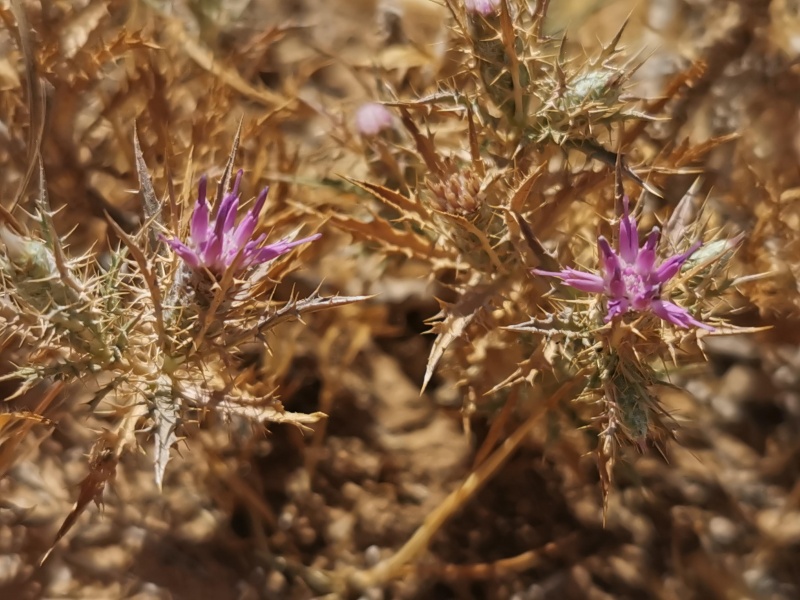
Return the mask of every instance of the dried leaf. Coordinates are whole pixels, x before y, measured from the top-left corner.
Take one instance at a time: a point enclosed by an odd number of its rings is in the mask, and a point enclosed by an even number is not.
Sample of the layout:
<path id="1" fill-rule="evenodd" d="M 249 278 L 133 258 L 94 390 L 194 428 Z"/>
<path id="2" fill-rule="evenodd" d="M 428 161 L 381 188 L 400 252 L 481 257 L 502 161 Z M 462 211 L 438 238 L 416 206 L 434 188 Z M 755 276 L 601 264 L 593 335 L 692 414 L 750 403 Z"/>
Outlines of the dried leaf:
<path id="1" fill-rule="evenodd" d="M 106 213 L 107 220 L 112 228 L 117 234 L 133 256 L 145 280 L 152 299 L 152 304 L 156 321 L 156 326 L 160 340 L 165 341 L 165 334 L 163 316 L 163 310 L 161 292 L 144 253 L 134 240 L 124 232 L 124 230 Z"/>
<path id="2" fill-rule="evenodd" d="M 0 434 L 2 434 L 4 429 L 11 424 L 21 421 L 34 421 L 32 422 L 48 425 L 52 425 L 53 423 L 50 419 L 29 411 L 20 412 L 0 413 Z"/>
<path id="3" fill-rule="evenodd" d="M 151 247 L 155 249 L 159 247 L 158 233 L 153 226 L 153 222 L 163 226 L 161 215 L 161 207 L 156 196 L 148 168 L 143 156 L 136 126 L 134 124 L 134 148 L 136 167 L 142 197 L 144 206 L 144 210 L 147 222 L 148 237 Z"/>
<path id="4" fill-rule="evenodd" d="M 230 67 L 223 64 L 215 59 L 213 53 L 202 46 L 188 35 L 186 31 L 176 18 L 173 22 L 172 32 L 176 39 L 181 43 L 186 54 L 202 68 L 211 73 L 226 85 L 248 98 L 270 109 L 277 109 L 288 105 L 292 101 L 267 89 L 257 89 L 243 79 L 241 75 Z"/>
<path id="5" fill-rule="evenodd" d="M 105 1 L 95 1 L 76 13 L 64 26 L 60 34 L 60 44 L 64 57 L 72 60 L 78 52 L 83 48 L 104 17 L 108 16 L 108 7 Z"/>
<path id="6" fill-rule="evenodd" d="M 153 412 L 155 439 L 154 457 L 155 479 L 158 489 L 162 489 L 164 473 L 170 458 L 170 449 L 177 440 L 176 432 L 179 421 L 179 404 L 171 398 L 157 397 L 154 403 Z"/>
<path id="7" fill-rule="evenodd" d="M 539 165 L 528 174 L 523 182 L 514 191 L 508 205 L 509 210 L 518 213 L 522 213 L 527 202 L 533 193 L 534 187 L 539 181 L 542 176 L 547 172 L 547 164 L 546 162 Z"/>
<path id="8" fill-rule="evenodd" d="M 424 225 L 429 221 L 430 215 L 429 211 L 423 206 L 421 202 L 415 202 L 396 191 L 371 183 L 343 176 L 345 180 L 367 192 L 374 197 L 395 209 L 402 215 Z"/>
<path id="9" fill-rule="evenodd" d="M 569 146 L 583 153 L 589 158 L 600 162 L 615 169 L 619 168 L 623 174 L 637 183 L 648 192 L 660 198 L 664 198 L 664 193 L 658 188 L 645 180 L 632 170 L 625 160 L 624 156 L 615 152 L 610 151 L 591 141 L 587 140 L 583 140 L 579 142 L 569 142 Z"/>
<path id="10" fill-rule="evenodd" d="M 318 311 L 362 301 L 372 298 L 374 296 L 339 296 L 325 297 L 319 296 L 316 292 L 307 298 L 293 300 L 259 323 L 255 329 L 259 332 L 265 332 L 284 322 L 301 319 L 304 314 L 310 314 Z M 251 331 L 249 335 L 253 335 Z"/>
<path id="11" fill-rule="evenodd" d="M 21 421 L 17 420 L 19 426 L 12 429 L 5 439 L 0 445 L 0 478 L 2 478 L 13 464 L 17 455 L 16 451 L 31 428 L 36 424 L 40 422 L 36 419 L 25 418 Z M 36 407 L 33 414 L 39 415 L 43 415 L 55 400 L 65 385 L 63 382 L 57 382 L 48 389 L 41 400 Z"/>
<path id="12" fill-rule="evenodd" d="M 397 228 L 386 221 L 376 216 L 371 222 L 365 222 L 350 217 L 333 214 L 330 220 L 342 228 L 358 235 L 363 239 L 380 242 L 386 251 L 398 253 L 423 260 L 429 260 L 433 258 L 443 258 L 444 254 L 429 240 L 415 233 Z"/>
<path id="13" fill-rule="evenodd" d="M 401 107 L 401 118 L 404 126 L 412 136 L 417 146 L 417 150 L 429 169 L 440 177 L 444 172 L 441 160 L 436 151 L 432 136 L 428 137 L 421 134 L 406 108 Z"/>
<path id="14" fill-rule="evenodd" d="M 441 302 L 443 320 L 433 324 L 431 332 L 438 334 L 430 352 L 421 389 L 422 394 L 425 390 L 437 365 L 446 350 L 454 340 L 461 336 L 478 313 L 485 307 L 488 300 L 495 292 L 495 286 L 486 285 L 469 289 L 454 305 L 447 305 Z"/>
<path id="15" fill-rule="evenodd" d="M 699 197 L 702 184 L 702 180 L 698 178 L 692 184 L 673 211 L 664 229 L 664 238 L 669 242 L 670 248 L 677 249 L 685 236 L 688 229 L 696 219 L 701 201 Z"/>
<path id="16" fill-rule="evenodd" d="M 281 406 L 261 406 L 254 404 L 242 404 L 226 400 L 216 405 L 216 406 L 222 413 L 242 416 L 258 422 L 285 423 L 294 425 L 305 431 L 312 431 L 307 425 L 313 424 L 327 417 L 324 413 L 318 412 L 308 414 L 284 411 Z"/>
<path id="17" fill-rule="evenodd" d="M 240 119 L 234 138 L 229 156 L 224 169 L 222 178 L 218 184 L 216 202 L 216 206 L 220 206 L 224 196 L 227 194 L 230 188 L 236 154 L 239 146 L 242 129 L 243 120 Z"/>
<path id="18" fill-rule="evenodd" d="M 506 214 L 512 217 L 506 221 L 509 231 L 515 233 L 518 231 L 522 236 L 528 248 L 536 259 L 536 263 L 529 264 L 531 268 L 535 268 L 542 267 L 546 270 L 555 271 L 560 270 L 559 262 L 547 252 L 538 239 L 527 222 L 519 213 L 512 211 Z"/>
<path id="19" fill-rule="evenodd" d="M 75 524 L 78 518 L 88 506 L 89 502 L 94 501 L 99 508 L 102 504 L 101 496 L 105 488 L 106 483 L 114 477 L 118 460 L 113 448 L 108 445 L 105 440 L 101 439 L 92 451 L 92 455 L 87 476 L 81 481 L 78 498 L 57 533 L 53 543 L 41 559 L 40 564 L 45 562 L 57 544 Z"/>

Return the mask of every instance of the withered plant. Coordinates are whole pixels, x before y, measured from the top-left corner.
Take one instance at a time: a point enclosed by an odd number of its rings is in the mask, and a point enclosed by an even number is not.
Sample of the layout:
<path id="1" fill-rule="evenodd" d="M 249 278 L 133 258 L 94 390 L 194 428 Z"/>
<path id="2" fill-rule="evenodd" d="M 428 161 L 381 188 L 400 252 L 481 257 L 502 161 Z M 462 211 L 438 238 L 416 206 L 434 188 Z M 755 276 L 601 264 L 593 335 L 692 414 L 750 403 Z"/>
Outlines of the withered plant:
<path id="1" fill-rule="evenodd" d="M 73 509 L 55 538 L 63 537 L 91 501 L 99 502 L 125 454 L 138 448 L 151 453 L 159 489 L 182 438 L 220 429 L 220 422 L 286 423 L 313 430 L 300 484 L 276 477 L 279 493 L 321 502 L 315 468 L 336 452 L 321 421 L 343 394 L 370 398 L 362 362 L 377 372 L 386 363 L 372 356 L 380 332 L 394 331 L 387 296 L 368 297 L 386 279 L 424 273 L 418 289 L 437 300 L 439 312 L 428 321 L 430 348 L 419 392 L 458 422 L 474 447 L 470 472 L 403 545 L 361 562 L 332 558 L 324 568 L 296 556 L 273 555 L 266 536 L 256 536 L 267 566 L 302 580 L 305 590 L 342 597 L 384 587 L 410 573 L 445 523 L 495 477 L 518 449 L 533 445 L 561 468 L 584 480 L 589 456 L 599 509 L 605 517 L 620 474 L 644 454 L 668 456 L 682 425 L 662 399 L 704 362 L 706 343 L 713 337 L 755 331 L 736 315 L 753 306 L 772 319 L 797 312 L 798 182 L 772 171 L 760 144 L 738 145 L 730 185 L 712 194 L 702 166 L 734 140 L 733 132 L 717 127 L 705 137 L 686 133 L 688 115 L 727 65 L 722 58 L 766 16 L 756 2 L 739 2 L 741 12 L 651 99 L 636 96 L 650 56 L 623 48 L 624 23 L 597 48 L 586 50 L 551 25 L 548 0 L 446 0 L 446 23 L 436 49 L 415 43 L 400 27 L 402 3 L 382 2 L 386 39 L 396 46 L 381 65 L 318 52 L 286 67 L 273 45 L 307 24 L 290 22 L 245 36 L 224 35 L 223 2 L 43 3 L 28 25 L 21 1 L 0 13 L 18 39 L 26 92 L 0 103 L 6 171 L 0 209 L 0 347 L 5 361 L 0 381 L 13 389 L 7 403 L 33 395 L 31 409 L 0 412 L 0 475 L 10 470 L 32 428 L 50 428 L 51 406 L 61 398 L 89 398 L 84 414 L 100 426 Z M 330 312 L 309 353 L 321 388 L 307 413 L 282 406 L 282 379 L 295 357 L 293 341 L 276 340 L 275 328 L 315 312 L 350 304 L 348 309 Z M 329 65 L 343 68 L 374 95 L 349 112 L 321 101 Z M 454 566 L 453 572 L 485 577 L 530 569 L 540 555 L 533 551 L 494 563 Z M 255 484 L 226 491 L 286 538 Z M 763 113 L 777 122 L 795 109 L 784 102 Z M 737 185 L 758 196 L 750 203 L 729 189 Z M 324 137 L 304 120 L 333 124 Z M 253 458 L 244 451 L 231 460 L 237 467 Z M 787 160 L 776 143 L 769 160 Z M 310 537 L 336 536 L 319 526 Z"/>
<path id="2" fill-rule="evenodd" d="M 635 452 L 665 451 L 678 425 L 659 401 L 660 391 L 673 385 L 669 373 L 703 359 L 702 338 L 735 331 L 723 318 L 732 310 L 726 295 L 737 283 L 726 269 L 742 237 L 720 229 L 705 209 L 696 184 L 688 188 L 674 207 L 662 209 L 666 177 L 693 172 L 684 166 L 716 145 L 665 147 L 656 170 L 629 164 L 628 156 L 640 153 L 636 142 L 648 123 L 658 119 L 665 100 L 649 103 L 630 94 L 630 82 L 643 59 L 626 57 L 619 45 L 624 27 L 594 56 L 581 56 L 563 36 L 547 35 L 544 26 L 549 2 L 447 2 L 452 18 L 451 54 L 460 68 L 421 97 L 401 98 L 388 72 L 381 85 L 391 97 L 383 102 L 394 118 L 370 104 L 369 119 L 355 121 L 374 179 L 347 181 L 380 202 L 368 218 L 332 214 L 332 222 L 388 252 L 425 264 L 432 286 L 441 291 L 440 312 L 430 323 L 434 338 L 422 386 L 424 392 L 438 369 L 443 380 L 452 383 L 461 399 L 465 429 L 476 418 L 490 423 L 475 460 L 475 472 L 394 556 L 350 580 L 360 587 L 371 587 L 398 575 L 406 563 L 423 550 L 441 524 L 486 482 L 519 445 L 537 431 L 556 454 L 560 439 L 597 459 L 604 498 L 610 493 L 616 461 Z M 640 240 L 638 221 L 656 223 L 648 235 Z M 624 190 L 641 189 L 636 207 Z"/>
<path id="3" fill-rule="evenodd" d="M 273 300 L 274 285 L 295 266 L 280 258 L 296 247 L 319 239 L 319 234 L 296 240 L 296 232 L 265 246 L 266 233 L 257 234 L 268 190 L 263 190 L 250 210 L 238 222 L 241 170 L 230 189 L 238 136 L 217 188 L 213 208 L 208 201 L 208 178 L 200 179 L 198 199 L 188 220 L 174 213 L 172 238 L 162 218 L 163 203 L 156 197 L 137 139 L 134 144 L 147 225 L 132 237 L 111 221 L 123 243 L 102 264 L 91 253 L 69 259 L 52 221 L 56 215 L 48 204 L 44 169 L 40 169 L 40 194 L 35 206 L 39 229 L 15 233 L 7 224 L 0 231 L 3 243 L 2 271 L 7 313 L 0 336 L 30 350 L 23 365 L 3 378 L 21 382 L 17 394 L 22 394 L 42 383 L 84 384 L 94 388 L 93 411 L 107 415 L 112 424 L 92 449 L 91 471 L 83 483 L 79 501 L 58 537 L 62 536 L 89 500 L 97 498 L 123 452 L 140 444 L 136 433 L 152 430 L 156 481 L 160 488 L 172 447 L 184 433 L 184 422 L 201 420 L 207 411 L 246 417 L 257 422 L 288 422 L 303 426 L 325 415 L 286 412 L 266 379 L 252 386 L 241 376 L 241 346 L 256 341 L 267 342 L 270 330 L 286 320 L 299 319 L 305 314 L 357 301 L 359 297 L 292 296 L 287 302 Z M 189 204 L 178 198 L 174 207 Z"/>

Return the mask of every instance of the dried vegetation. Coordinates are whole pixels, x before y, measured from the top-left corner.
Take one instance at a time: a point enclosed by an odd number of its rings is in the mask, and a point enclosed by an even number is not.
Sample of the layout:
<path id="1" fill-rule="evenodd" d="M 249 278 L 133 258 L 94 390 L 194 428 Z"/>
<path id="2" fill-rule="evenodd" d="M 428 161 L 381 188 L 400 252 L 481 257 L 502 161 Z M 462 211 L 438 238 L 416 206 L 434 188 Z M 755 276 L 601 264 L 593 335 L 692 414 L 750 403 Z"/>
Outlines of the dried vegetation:
<path id="1" fill-rule="evenodd" d="M 800 139 L 798 133 L 800 10 L 791 0 L 558 2 L 513 0 L 334 2 L 102 0 L 2 3 L 0 66 L 0 476 L 0 592 L 8 598 L 795 598 L 798 594 L 800 411 Z M 209 204 L 197 201 L 198 180 L 206 173 Z"/>

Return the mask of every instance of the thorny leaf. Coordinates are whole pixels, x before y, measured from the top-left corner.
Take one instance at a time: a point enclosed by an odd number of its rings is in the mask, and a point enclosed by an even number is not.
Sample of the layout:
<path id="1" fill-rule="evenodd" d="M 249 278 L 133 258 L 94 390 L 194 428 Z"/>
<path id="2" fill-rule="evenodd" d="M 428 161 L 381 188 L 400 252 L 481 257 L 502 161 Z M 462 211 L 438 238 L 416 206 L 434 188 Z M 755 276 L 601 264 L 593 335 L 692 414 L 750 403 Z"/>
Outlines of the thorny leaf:
<path id="1" fill-rule="evenodd" d="M 176 39 L 181 43 L 186 54 L 202 68 L 217 77 L 225 84 L 249 99 L 260 104 L 268 109 L 277 109 L 289 105 L 292 101 L 266 88 L 257 89 L 242 78 L 240 74 L 231 67 L 224 64 L 217 60 L 212 53 L 189 35 L 181 23 L 176 19 L 171 19 L 169 29 Z"/>
<path id="2" fill-rule="evenodd" d="M 446 350 L 455 340 L 462 336 L 469 325 L 482 309 L 486 307 L 489 300 L 496 292 L 496 285 L 480 285 L 467 290 L 455 304 L 450 305 L 440 302 L 441 311 L 437 317 L 444 317 L 441 321 L 434 323 L 430 331 L 437 334 L 429 355 L 421 389 L 422 394 L 425 390 L 438 364 Z"/>
<path id="3" fill-rule="evenodd" d="M 404 218 L 410 219 L 424 226 L 429 222 L 430 216 L 429 212 L 420 201 L 414 202 L 402 194 L 388 188 L 367 182 L 358 180 L 345 176 L 344 179 L 350 183 L 362 189 L 381 201 L 397 210 Z"/>
<path id="4" fill-rule="evenodd" d="M 169 397 L 157 396 L 153 406 L 153 414 L 155 438 L 154 453 L 155 481 L 160 491 L 162 489 L 164 473 L 170 458 L 170 450 L 172 446 L 178 439 L 176 433 L 179 421 L 179 404 L 174 399 Z"/>
<path id="5" fill-rule="evenodd" d="M 144 278 L 152 299 L 152 305 L 158 334 L 161 341 L 166 343 L 161 292 L 155 277 L 149 265 L 149 262 L 144 253 L 134 240 L 106 213 L 108 222 L 126 246 L 133 256 Z"/>
<path id="6" fill-rule="evenodd" d="M 411 231 L 405 231 L 393 226 L 386 221 L 376 216 L 368 223 L 360 219 L 334 214 L 331 217 L 331 221 L 343 229 L 358 235 L 362 239 L 379 242 L 387 251 L 394 252 L 423 260 L 429 260 L 433 258 L 443 258 L 445 255 L 442 250 L 423 237 Z"/>
<path id="7" fill-rule="evenodd" d="M 52 217 L 53 216 L 49 200 L 43 161 L 39 158 L 39 197 L 36 202 L 45 238 L 51 250 L 62 282 L 76 292 L 80 296 L 84 295 L 84 287 L 74 275 L 69 267 L 62 243 L 55 228 Z"/>
<path id="8" fill-rule="evenodd" d="M 305 298 L 296 298 L 286 304 L 271 315 L 258 322 L 254 330 L 260 332 L 265 332 L 284 322 L 301 319 L 304 315 L 331 308 L 364 301 L 372 298 L 374 296 L 340 296 L 322 297 L 317 292 Z"/>
<path id="9" fill-rule="evenodd" d="M 134 125 L 134 148 L 136 167 L 142 197 L 144 206 L 144 211 L 147 222 L 148 238 L 151 248 L 155 249 L 159 248 L 158 232 L 153 224 L 163 225 L 163 221 L 161 215 L 161 206 L 156 196 L 148 169 L 144 158 L 142 152 L 137 130 Z"/>
<path id="10" fill-rule="evenodd" d="M 224 414 L 237 415 L 259 422 L 266 423 L 292 424 L 305 431 L 312 431 L 308 426 L 328 417 L 323 413 L 319 412 L 309 413 L 302 413 L 290 412 L 283 410 L 282 406 L 269 405 L 263 406 L 256 404 L 242 403 L 226 400 L 214 406 Z"/>
<path id="11" fill-rule="evenodd" d="M 412 136 L 419 152 L 429 169 L 437 175 L 441 176 L 444 172 L 441 159 L 436 151 L 432 136 L 424 136 L 414 122 L 406 108 L 401 107 L 401 118 L 404 126 Z"/>

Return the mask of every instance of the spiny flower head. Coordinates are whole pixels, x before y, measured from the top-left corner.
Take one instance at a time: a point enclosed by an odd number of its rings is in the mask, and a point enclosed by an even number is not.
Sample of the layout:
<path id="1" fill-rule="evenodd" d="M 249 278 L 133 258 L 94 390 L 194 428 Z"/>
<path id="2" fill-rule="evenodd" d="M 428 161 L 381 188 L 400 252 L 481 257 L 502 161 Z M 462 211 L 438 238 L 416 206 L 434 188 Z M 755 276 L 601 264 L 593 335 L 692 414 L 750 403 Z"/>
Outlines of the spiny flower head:
<path id="1" fill-rule="evenodd" d="M 599 260 L 601 274 L 588 273 L 569 268 L 556 272 L 551 272 L 534 269 L 533 274 L 557 277 L 573 288 L 586 292 L 604 294 L 607 299 L 607 313 L 603 321 L 607 322 L 630 311 L 642 312 L 650 311 L 662 319 L 682 328 L 699 327 L 710 331 L 714 328 L 693 318 L 684 308 L 661 298 L 663 285 L 677 274 L 684 263 L 702 244 L 699 240 L 685 252 L 668 258 L 656 267 L 656 249 L 660 235 L 659 227 L 653 227 L 641 249 L 638 244 L 638 230 L 635 218 L 630 215 L 628 197 L 623 199 L 624 213 L 620 223 L 618 252 L 614 251 L 608 241 L 602 236 L 598 237 Z"/>
<path id="2" fill-rule="evenodd" d="M 240 200 L 239 187 L 243 173 L 241 169 L 237 174 L 232 191 L 223 198 L 213 220 L 210 214 L 211 210 L 206 198 L 207 176 L 200 178 L 198 199 L 191 217 L 189 241 L 185 243 L 176 238 L 165 240 L 190 268 L 197 270 L 206 269 L 216 275 L 221 275 L 236 262 L 237 270 L 243 270 L 251 266 L 270 261 L 286 253 L 296 246 L 319 239 L 320 234 L 293 241 L 285 239 L 272 244 L 262 245 L 266 238 L 266 233 L 253 238 L 260 214 L 264 206 L 269 188 L 265 188 L 258 197 L 252 208 L 236 226 L 236 219 Z"/>

